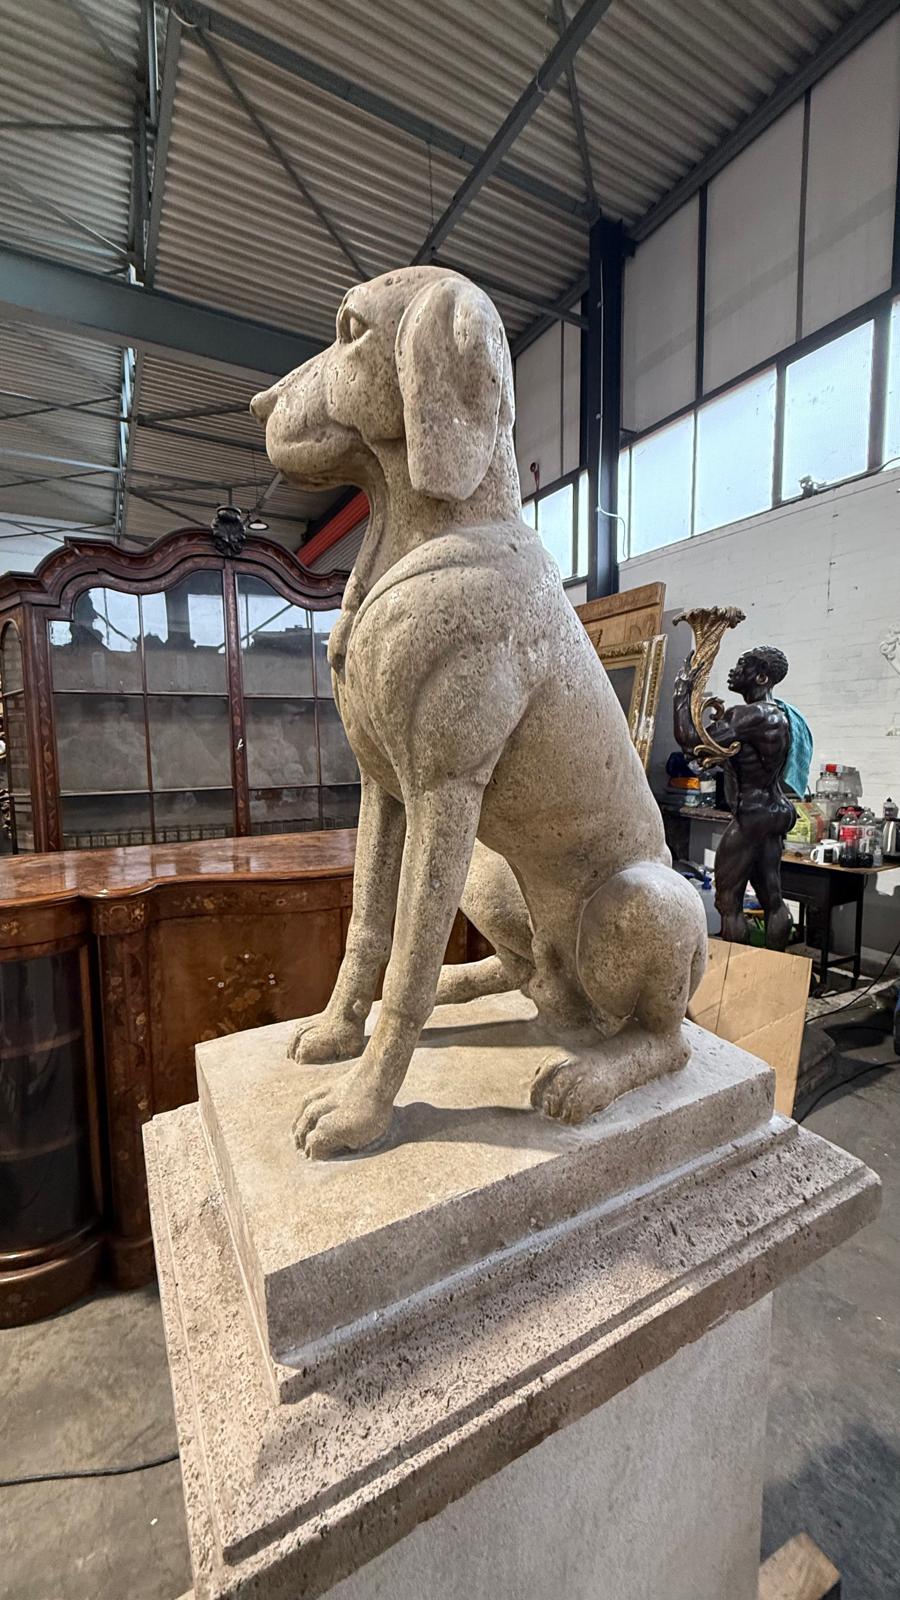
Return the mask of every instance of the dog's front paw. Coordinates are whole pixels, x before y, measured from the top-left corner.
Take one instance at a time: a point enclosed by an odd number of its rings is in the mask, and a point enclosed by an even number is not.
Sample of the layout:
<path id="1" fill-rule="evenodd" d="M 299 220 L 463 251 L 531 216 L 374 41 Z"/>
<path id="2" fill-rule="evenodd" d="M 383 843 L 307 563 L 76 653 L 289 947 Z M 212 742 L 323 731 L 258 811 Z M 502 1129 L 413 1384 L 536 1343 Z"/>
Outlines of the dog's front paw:
<path id="1" fill-rule="evenodd" d="M 341 1153 L 361 1150 L 379 1140 L 387 1131 L 391 1122 L 393 1105 L 375 1096 L 349 1075 L 333 1086 L 314 1091 L 307 1098 L 293 1126 L 294 1143 L 307 1158 L 321 1160 Z"/>
<path id="2" fill-rule="evenodd" d="M 364 1024 L 355 1020 L 338 1019 L 333 1020 L 326 1015 L 316 1018 L 306 1019 L 297 1026 L 288 1044 L 287 1055 L 296 1062 L 307 1064 L 323 1064 L 350 1059 L 361 1054 L 365 1044 Z"/>

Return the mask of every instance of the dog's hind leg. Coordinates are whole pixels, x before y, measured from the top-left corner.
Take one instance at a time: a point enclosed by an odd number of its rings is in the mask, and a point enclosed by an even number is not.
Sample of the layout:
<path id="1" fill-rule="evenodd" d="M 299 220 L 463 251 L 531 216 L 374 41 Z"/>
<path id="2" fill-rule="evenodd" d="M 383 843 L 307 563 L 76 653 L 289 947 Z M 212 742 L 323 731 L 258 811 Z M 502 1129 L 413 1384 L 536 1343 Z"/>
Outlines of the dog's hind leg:
<path id="1" fill-rule="evenodd" d="M 538 1074 L 532 1089 L 532 1103 L 548 1114 L 570 1122 L 580 1122 L 621 1095 L 684 1065 L 690 1054 L 682 1026 L 689 998 L 705 971 L 707 945 L 703 905 L 693 887 L 669 868 L 651 861 L 625 868 L 600 887 L 583 908 L 577 951 L 578 976 L 594 1013 L 597 1042 L 545 1065 Z"/>
<path id="2" fill-rule="evenodd" d="M 480 961 L 442 966 L 436 998 L 437 1003 L 461 1003 L 479 997 L 527 987 L 534 974 L 531 922 L 521 889 L 507 861 L 477 840 L 461 901 L 461 908 L 468 919 L 494 948 L 495 954 Z"/>

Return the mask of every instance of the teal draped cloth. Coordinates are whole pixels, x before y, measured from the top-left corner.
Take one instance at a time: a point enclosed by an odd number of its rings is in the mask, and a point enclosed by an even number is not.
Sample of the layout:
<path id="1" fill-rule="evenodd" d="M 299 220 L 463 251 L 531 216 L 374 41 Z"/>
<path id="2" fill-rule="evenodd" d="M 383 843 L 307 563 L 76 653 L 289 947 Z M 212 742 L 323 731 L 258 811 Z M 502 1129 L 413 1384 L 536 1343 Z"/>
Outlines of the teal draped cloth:
<path id="1" fill-rule="evenodd" d="M 789 722 L 790 734 L 789 750 L 781 776 L 782 783 L 795 794 L 801 797 L 806 795 L 813 755 L 813 737 L 809 724 L 796 707 L 773 696 L 774 701 L 785 713 Z"/>

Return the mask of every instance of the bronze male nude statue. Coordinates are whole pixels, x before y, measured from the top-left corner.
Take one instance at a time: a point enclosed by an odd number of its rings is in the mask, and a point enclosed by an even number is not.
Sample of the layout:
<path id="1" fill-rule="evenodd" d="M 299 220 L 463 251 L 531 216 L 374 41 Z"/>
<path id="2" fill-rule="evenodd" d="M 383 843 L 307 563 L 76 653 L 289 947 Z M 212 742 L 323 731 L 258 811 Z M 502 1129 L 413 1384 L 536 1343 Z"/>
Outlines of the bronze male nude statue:
<path id="1" fill-rule="evenodd" d="M 775 647 L 761 646 L 743 653 L 729 675 L 728 688 L 741 695 L 745 703 L 725 709 L 715 701 L 715 720 L 698 728 L 690 702 L 701 669 L 691 652 L 676 681 L 674 701 L 675 736 L 688 758 L 693 758 L 701 746 L 706 753 L 703 766 L 721 765 L 724 772 L 726 803 L 734 816 L 716 850 L 716 905 L 722 919 L 722 937 L 733 942 L 747 942 L 747 928 L 742 908 L 748 880 L 764 909 L 767 947 L 785 949 L 793 921 L 782 897 L 780 865 L 785 836 L 796 820 L 795 808 L 782 789 L 781 776 L 789 753 L 791 734 L 787 714 L 772 697 L 772 688 L 784 678 L 789 667 L 785 655 Z M 719 756 L 711 753 L 715 746 L 722 747 Z"/>

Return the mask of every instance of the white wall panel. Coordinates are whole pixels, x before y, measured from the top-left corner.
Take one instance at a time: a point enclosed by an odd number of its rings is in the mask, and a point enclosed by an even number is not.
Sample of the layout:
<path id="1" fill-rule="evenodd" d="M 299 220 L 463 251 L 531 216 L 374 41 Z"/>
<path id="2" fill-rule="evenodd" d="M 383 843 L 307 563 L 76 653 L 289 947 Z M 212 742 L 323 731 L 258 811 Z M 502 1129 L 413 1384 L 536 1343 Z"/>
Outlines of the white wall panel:
<path id="1" fill-rule="evenodd" d="M 516 413 L 516 452 L 523 497 L 534 492 L 534 482 L 530 467 L 532 461 L 539 463 L 541 486 L 546 487 L 579 466 L 580 439 L 581 330 L 570 324 L 557 323 L 526 349 L 515 363 Z"/>
<path id="2" fill-rule="evenodd" d="M 623 376 L 623 427 L 631 429 L 645 428 L 692 400 L 694 394 L 696 325 L 698 199 L 694 198 L 638 247 L 635 256 L 626 262 L 624 283 Z"/>
<path id="3" fill-rule="evenodd" d="M 803 106 L 798 103 L 761 135 L 710 184 L 708 191 L 704 387 L 707 391 L 733 378 L 795 340 L 803 129 Z"/>
<path id="4" fill-rule="evenodd" d="M 818 84 L 812 91 L 806 229 L 803 318 L 803 333 L 816 330 L 888 287 L 890 280 L 900 109 L 900 14 L 889 21 Z"/>
<path id="5" fill-rule="evenodd" d="M 562 467 L 564 474 L 576 470 L 580 464 L 581 343 L 582 337 L 581 329 L 566 323 L 563 327 L 563 349 L 564 371 L 563 375 L 562 456 Z"/>

